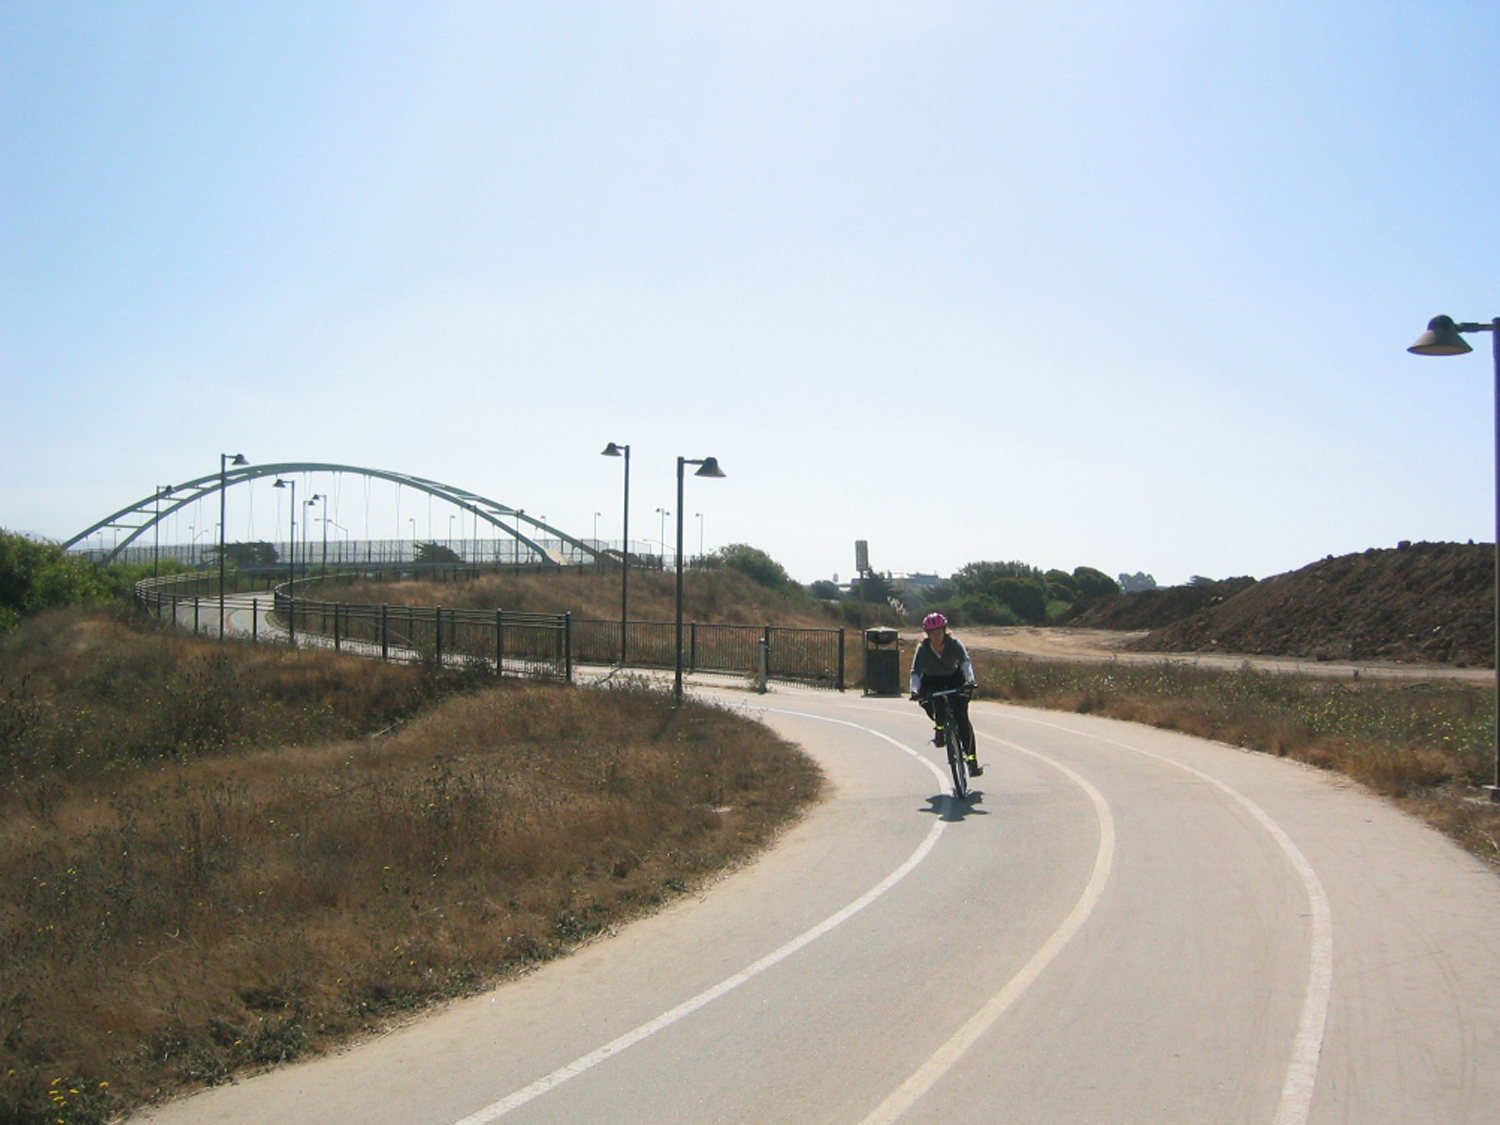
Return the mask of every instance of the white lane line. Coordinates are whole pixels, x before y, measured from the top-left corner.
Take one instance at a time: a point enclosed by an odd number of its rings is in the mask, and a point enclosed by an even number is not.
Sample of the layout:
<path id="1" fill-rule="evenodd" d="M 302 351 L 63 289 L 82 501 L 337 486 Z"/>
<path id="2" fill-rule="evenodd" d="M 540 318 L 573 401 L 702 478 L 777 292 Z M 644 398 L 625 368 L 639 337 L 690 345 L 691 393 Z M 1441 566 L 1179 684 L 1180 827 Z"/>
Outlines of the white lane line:
<path id="1" fill-rule="evenodd" d="M 753 964 L 646 1023 L 507 1096 L 455 1122 L 454 1125 L 487 1125 L 690 1015 L 780 963 L 872 904 L 907 876 L 929 854 L 949 822 L 939 819 L 908 859 L 868 892 L 836 913 Z M 944 774 L 923 756 L 882 733 L 851 722 L 792 711 L 775 712 L 852 727 L 899 748 L 924 765 L 942 782 Z"/>
<path id="2" fill-rule="evenodd" d="M 1007 717 L 1102 742 L 1183 770 L 1212 785 L 1241 805 L 1267 832 L 1278 845 L 1302 880 L 1310 911 L 1310 965 L 1304 1000 L 1279 1103 L 1271 1125 L 1307 1125 L 1316 1084 L 1332 987 L 1333 965 L 1333 927 L 1328 897 L 1313 867 L 1286 832 L 1258 805 L 1226 783 L 1182 762 L 1109 738 L 1026 716 L 1011 715 Z"/>
<path id="3" fill-rule="evenodd" d="M 986 1031 L 990 1029 L 1045 971 L 1083 926 L 1100 900 L 1111 873 L 1116 849 L 1115 823 L 1108 804 L 1096 788 L 1071 769 L 1047 757 L 1013 743 L 998 739 L 994 740 L 1013 751 L 1033 757 L 1063 774 L 1086 793 L 1093 805 L 1101 829 L 1091 878 L 1070 913 L 1024 966 L 866 1118 L 860 1125 L 889 1125 L 897 1120 L 948 1072 Z"/>

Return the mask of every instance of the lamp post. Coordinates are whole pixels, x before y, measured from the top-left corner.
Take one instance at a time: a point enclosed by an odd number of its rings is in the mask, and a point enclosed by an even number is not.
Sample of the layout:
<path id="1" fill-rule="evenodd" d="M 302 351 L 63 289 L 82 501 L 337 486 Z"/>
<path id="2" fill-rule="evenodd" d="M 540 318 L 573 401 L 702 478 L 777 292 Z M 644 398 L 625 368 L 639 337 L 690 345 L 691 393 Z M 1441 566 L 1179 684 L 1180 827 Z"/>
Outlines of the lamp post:
<path id="1" fill-rule="evenodd" d="M 295 481 L 279 478 L 274 482 L 273 487 L 279 489 L 290 489 L 291 503 L 289 507 L 288 576 L 289 582 L 295 581 L 295 531 L 296 523 L 295 518 L 296 510 Z"/>
<path id="2" fill-rule="evenodd" d="M 295 620 L 293 605 L 296 557 L 296 481 L 278 478 L 272 487 L 280 489 L 290 488 L 288 558 L 287 617 L 291 642 L 295 645 Z"/>
<path id="3" fill-rule="evenodd" d="M 161 510 L 160 505 L 162 497 L 171 493 L 174 487 L 170 485 L 158 486 L 155 499 L 155 518 L 153 522 L 154 537 L 153 558 L 153 578 L 159 577 L 159 551 Z"/>
<path id="4" fill-rule="evenodd" d="M 221 453 L 220 479 L 219 564 L 219 636 L 222 641 L 225 630 L 225 596 L 224 591 L 226 567 L 226 549 L 225 536 L 226 514 L 227 470 L 228 465 L 243 466 L 249 464 L 243 454 L 230 455 Z"/>
<path id="5" fill-rule="evenodd" d="M 664 556 L 666 543 L 665 536 L 665 521 L 672 513 L 665 509 L 659 508 L 655 510 L 659 517 L 659 533 L 658 542 L 662 550 L 662 564 L 664 568 L 665 561 Z"/>
<path id="6" fill-rule="evenodd" d="M 349 530 L 328 517 L 323 517 L 324 529 L 324 567 L 326 564 L 327 528 L 330 524 L 341 533 L 342 538 L 339 544 L 337 563 L 341 566 L 345 563 L 349 538 Z"/>
<path id="7" fill-rule="evenodd" d="M 622 541 L 621 560 L 622 566 L 620 640 L 620 666 L 626 664 L 628 607 L 628 579 L 630 563 L 629 514 L 630 469 L 630 446 L 609 442 L 602 452 L 603 456 L 624 457 L 624 494 L 622 510 Z"/>
<path id="8" fill-rule="evenodd" d="M 1493 784 L 1487 787 L 1492 802 L 1500 803 L 1500 316 L 1487 323 L 1455 323 L 1451 317 L 1441 315 L 1430 319 L 1426 332 L 1407 349 L 1413 354 L 1442 356 L 1466 354 L 1474 349 L 1462 338 L 1465 333 L 1491 332 L 1494 367 L 1494 431 L 1496 530 L 1496 549 L 1494 586 L 1495 640 L 1494 660 L 1496 678 L 1495 743 Z"/>
<path id="9" fill-rule="evenodd" d="M 722 478 L 727 475 L 719 468 L 716 458 L 688 459 L 678 456 L 676 466 L 677 507 L 676 530 L 676 595 L 674 704 L 680 706 L 683 696 L 683 518 L 682 514 L 683 498 L 684 466 L 690 464 L 700 466 L 694 475 L 699 477 Z"/>
<path id="10" fill-rule="evenodd" d="M 312 518 L 311 509 L 315 504 L 325 497 L 321 494 L 315 494 L 304 502 L 304 507 L 309 509 L 303 520 L 302 527 L 304 574 L 310 571 L 311 567 L 310 558 L 310 549 L 308 544 L 309 526 Z"/>
<path id="11" fill-rule="evenodd" d="M 703 513 L 699 512 L 694 514 L 699 524 L 700 540 L 700 544 L 699 557 L 701 561 L 705 554 L 704 543 L 704 518 Z"/>

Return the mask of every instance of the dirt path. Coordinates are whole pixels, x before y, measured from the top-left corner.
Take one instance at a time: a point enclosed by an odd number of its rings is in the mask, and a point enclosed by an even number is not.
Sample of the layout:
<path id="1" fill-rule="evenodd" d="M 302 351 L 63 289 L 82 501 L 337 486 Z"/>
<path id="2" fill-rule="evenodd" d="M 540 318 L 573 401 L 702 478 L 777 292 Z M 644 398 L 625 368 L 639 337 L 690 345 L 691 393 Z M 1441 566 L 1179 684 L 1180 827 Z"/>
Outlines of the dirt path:
<path id="1" fill-rule="evenodd" d="M 1232 669 L 1248 665 L 1262 670 L 1346 678 L 1454 679 L 1480 683 L 1493 683 L 1496 674 L 1490 669 L 1382 661 L 1334 662 L 1228 653 L 1166 653 L 1126 651 L 1123 646 L 1147 634 L 1141 631 L 1015 626 L 973 626 L 953 631 L 970 649 L 1031 658 L 1091 662 L 1116 660 L 1139 663 L 1177 662 Z M 903 630 L 901 636 L 904 645 L 915 645 L 923 636 L 919 630 Z"/>

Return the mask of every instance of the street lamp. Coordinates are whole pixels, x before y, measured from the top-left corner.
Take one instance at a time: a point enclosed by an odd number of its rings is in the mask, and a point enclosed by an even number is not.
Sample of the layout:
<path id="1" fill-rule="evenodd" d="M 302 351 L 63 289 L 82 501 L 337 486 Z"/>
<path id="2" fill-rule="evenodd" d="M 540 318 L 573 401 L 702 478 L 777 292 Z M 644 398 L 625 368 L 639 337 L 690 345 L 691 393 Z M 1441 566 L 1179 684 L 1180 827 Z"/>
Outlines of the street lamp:
<path id="1" fill-rule="evenodd" d="M 310 498 L 304 501 L 304 506 L 310 510 L 305 516 L 302 526 L 304 573 L 310 571 L 310 550 L 308 546 L 308 526 L 312 518 L 310 508 L 325 497 L 321 494 L 315 494 Z"/>
<path id="2" fill-rule="evenodd" d="M 688 459 L 678 456 L 676 467 L 677 507 L 676 530 L 676 602 L 674 704 L 680 706 L 683 696 L 683 520 L 682 512 L 683 498 L 684 466 L 688 464 L 700 466 L 694 475 L 699 477 L 722 478 L 726 476 L 713 456 L 703 459 Z"/>
<path id="3" fill-rule="evenodd" d="M 278 489 L 289 488 L 291 501 L 289 508 L 288 571 L 287 602 L 287 614 L 288 630 L 291 643 L 295 646 L 295 614 L 293 605 L 296 557 L 296 486 L 294 480 L 283 479 L 278 477 L 272 486 Z"/>
<path id="4" fill-rule="evenodd" d="M 226 516 L 227 469 L 230 464 L 237 467 L 248 465 L 247 459 L 241 454 L 230 455 L 221 453 L 220 480 L 219 484 L 220 498 L 219 546 L 219 638 L 223 639 L 225 628 L 225 601 L 224 586 L 225 582 L 226 552 L 225 536 Z"/>
<path id="5" fill-rule="evenodd" d="M 345 562 L 349 537 L 349 531 L 346 527 L 327 517 L 323 517 L 322 521 L 324 525 L 323 564 L 326 569 L 327 528 L 330 524 L 342 534 L 338 552 L 338 564 L 342 566 Z"/>
<path id="6" fill-rule="evenodd" d="M 1488 787 L 1491 801 L 1500 803 L 1500 316 L 1487 323 L 1455 323 L 1451 317 L 1441 315 L 1430 319 L 1426 332 L 1407 350 L 1413 354 L 1442 356 L 1466 354 L 1474 350 L 1463 338 L 1464 333 L 1491 332 L 1494 365 L 1496 550 L 1494 583 L 1496 704 L 1495 755 L 1494 783 Z"/>
<path id="7" fill-rule="evenodd" d="M 665 521 L 672 513 L 665 509 L 659 508 L 655 510 L 659 517 L 659 533 L 658 542 L 661 547 L 663 555 L 662 562 L 664 568 L 665 538 Z"/>
<path id="8" fill-rule="evenodd" d="M 704 518 L 703 513 L 699 512 L 694 514 L 699 523 L 700 541 L 699 559 L 701 559 L 705 556 L 704 543 Z"/>
<path id="9" fill-rule="evenodd" d="M 628 578 L 630 562 L 629 515 L 630 467 L 630 446 L 609 442 L 602 452 L 603 456 L 624 457 L 624 495 L 622 511 L 622 540 L 621 561 L 622 567 L 620 641 L 620 665 L 624 667 L 626 660 L 628 605 Z"/>
<path id="10" fill-rule="evenodd" d="M 296 522 L 295 518 L 296 510 L 295 481 L 281 478 L 277 478 L 272 487 L 279 489 L 290 489 L 291 503 L 289 507 L 289 540 L 288 544 L 289 582 L 295 581 L 295 534 Z"/>
<path id="11" fill-rule="evenodd" d="M 161 500 L 163 496 L 170 494 L 174 486 L 170 485 L 158 486 L 155 499 L 155 518 L 153 522 L 154 536 L 153 559 L 153 578 L 159 577 L 159 544 L 160 538 Z"/>

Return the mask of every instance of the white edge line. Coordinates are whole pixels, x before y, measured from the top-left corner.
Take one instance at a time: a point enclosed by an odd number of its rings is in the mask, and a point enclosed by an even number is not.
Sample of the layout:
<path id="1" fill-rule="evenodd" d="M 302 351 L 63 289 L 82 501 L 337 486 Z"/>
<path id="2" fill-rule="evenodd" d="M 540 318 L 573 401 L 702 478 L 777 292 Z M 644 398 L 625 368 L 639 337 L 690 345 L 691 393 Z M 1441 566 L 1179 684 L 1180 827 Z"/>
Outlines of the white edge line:
<path id="1" fill-rule="evenodd" d="M 1024 966 L 868 1116 L 860 1125 L 889 1125 L 903 1115 L 913 1104 L 932 1088 L 1005 1013 L 1046 970 L 1084 925 L 1102 896 L 1112 871 L 1116 840 L 1114 820 L 1104 796 L 1082 776 L 1050 758 L 1010 742 L 996 739 L 1001 745 L 1037 759 L 1055 769 L 1081 788 L 1092 801 L 1100 827 L 1100 837 L 1091 878 L 1070 913 Z"/>
<path id="2" fill-rule="evenodd" d="M 1183 770 L 1216 787 L 1240 804 L 1275 840 L 1303 882 L 1310 913 L 1309 955 L 1310 961 L 1307 986 L 1287 1070 L 1272 1125 L 1306 1125 L 1315 1090 L 1332 988 L 1333 932 L 1330 903 L 1316 871 L 1287 833 L 1258 805 L 1226 783 L 1185 763 L 1090 732 L 1021 715 L 1010 715 L 1016 719 L 1102 742 Z"/>
<path id="3" fill-rule="evenodd" d="M 454 1125 L 487 1125 L 677 1022 L 780 963 L 876 901 L 908 875 L 932 849 L 948 822 L 938 819 L 909 859 L 865 894 L 815 926 L 744 969 L 642 1025 L 503 1098 L 455 1122 Z M 942 781 L 943 774 L 925 758 L 891 737 L 851 722 L 798 712 L 779 710 L 775 712 L 852 727 L 892 744 L 928 767 Z"/>

